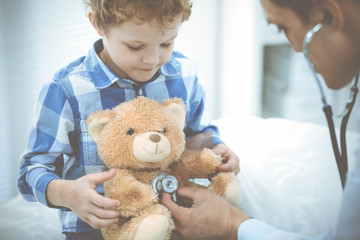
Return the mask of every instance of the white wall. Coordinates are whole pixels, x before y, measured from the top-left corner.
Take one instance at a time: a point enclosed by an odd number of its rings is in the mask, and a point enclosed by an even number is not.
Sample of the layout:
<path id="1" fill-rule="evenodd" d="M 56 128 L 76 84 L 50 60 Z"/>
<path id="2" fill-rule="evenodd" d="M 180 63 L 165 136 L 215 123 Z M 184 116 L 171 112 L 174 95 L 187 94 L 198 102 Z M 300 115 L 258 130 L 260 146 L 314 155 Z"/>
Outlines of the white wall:
<path id="1" fill-rule="evenodd" d="M 219 118 L 226 115 L 241 114 L 260 115 L 261 101 L 259 90 L 261 83 L 257 81 L 259 72 L 258 66 L 255 62 L 259 60 L 257 47 L 255 27 L 256 18 L 264 16 L 255 14 L 256 1 L 222 0 L 194 0 L 193 12 L 190 21 L 183 24 L 183 30 L 178 40 L 177 47 L 189 57 L 197 61 L 200 79 L 204 82 L 207 93 L 207 106 L 210 113 L 213 118 Z"/>
<path id="2" fill-rule="evenodd" d="M 219 66 L 222 72 L 220 77 L 222 85 L 221 90 L 221 95 L 222 103 L 220 116 L 238 114 L 243 114 L 258 115 L 260 101 L 257 90 L 260 83 L 256 81 L 259 69 L 255 69 L 255 63 L 258 59 L 257 54 L 255 36 L 255 17 L 264 17 L 260 15 L 255 16 L 255 1 L 223 0 L 222 17 L 223 25 L 221 33 L 223 37 L 222 41 L 221 58 L 221 66 Z"/>
<path id="3" fill-rule="evenodd" d="M 63 0 L 59 1 L 37 0 L 1 0 L 0 9 L 0 17 L 4 21 L 1 30 L 0 35 L 2 46 L 0 53 L 0 111 L 1 117 L 8 116 L 1 120 L 0 128 L 6 131 L 1 131 L 0 140 L 0 155 L 1 159 L 0 178 L 0 186 L 3 186 L 2 182 L 10 182 L 6 189 L 0 189 L 0 203 L 17 193 L 18 161 L 19 157 L 25 148 L 34 107 L 41 85 L 45 81 L 50 80 L 57 69 L 81 56 L 86 54 L 92 43 L 97 37 L 85 16 L 85 11 L 80 0 Z"/>
<path id="4" fill-rule="evenodd" d="M 194 0 L 193 14 L 189 22 L 185 23 L 183 27 L 183 31 L 179 38 L 177 46 L 188 56 L 196 60 L 199 66 L 199 76 L 204 83 L 208 94 L 207 105 L 210 113 L 213 118 L 218 118 L 228 115 L 240 114 L 261 115 L 261 94 L 259 90 L 262 83 L 258 80 L 261 76 L 257 63 L 260 59 L 256 34 L 256 19 L 264 17 L 256 11 L 257 1 L 221 0 Z"/>
<path id="5" fill-rule="evenodd" d="M 15 194 L 14 185 L 11 180 L 16 176 L 14 172 L 11 164 L 8 164 L 9 157 L 11 152 L 9 141 L 10 132 L 9 125 L 9 120 L 7 117 L 9 114 L 8 103 L 9 105 L 8 97 L 8 93 L 7 88 L 8 84 L 5 77 L 6 77 L 7 63 L 5 59 L 5 49 L 4 38 L 0 36 L 0 167 L 0 202 L 4 199 L 6 199 Z M 0 7 L 0 33 L 4 32 L 4 8 Z M 10 184 L 13 187 L 9 187 Z"/>
<path id="6" fill-rule="evenodd" d="M 176 41 L 175 49 L 181 51 L 186 56 L 196 61 L 198 66 L 199 79 L 204 86 L 207 93 L 206 103 L 208 111 L 213 118 L 219 117 L 221 113 L 221 104 L 219 100 L 221 97 L 221 83 L 220 79 L 222 70 L 220 69 L 221 63 L 222 35 L 221 31 L 222 27 L 222 9 L 224 1 L 218 0 L 193 0 L 193 5 L 192 14 L 187 22 L 183 23 L 179 36 Z"/>

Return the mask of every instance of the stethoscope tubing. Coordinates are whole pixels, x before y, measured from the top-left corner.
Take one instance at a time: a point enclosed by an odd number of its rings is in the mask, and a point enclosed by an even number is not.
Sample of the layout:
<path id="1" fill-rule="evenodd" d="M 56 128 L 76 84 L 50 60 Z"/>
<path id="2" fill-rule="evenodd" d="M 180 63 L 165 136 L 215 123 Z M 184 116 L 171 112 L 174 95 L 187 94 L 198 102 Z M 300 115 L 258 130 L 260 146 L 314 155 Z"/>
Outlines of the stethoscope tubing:
<path id="1" fill-rule="evenodd" d="M 332 110 L 330 104 L 323 107 L 324 112 L 326 117 L 329 129 L 332 145 L 341 181 L 342 187 L 344 190 L 346 179 L 346 175 L 348 168 L 347 146 L 346 143 L 346 132 L 347 124 L 357 97 L 358 92 L 358 88 L 357 86 L 359 78 L 359 74 L 355 77 L 355 81 L 351 91 L 353 91 L 352 101 L 346 104 L 347 113 L 343 117 L 341 122 L 340 133 L 340 141 L 341 153 L 338 144 L 333 119 L 333 115 Z"/>
<path id="2" fill-rule="evenodd" d="M 341 183 L 343 189 L 345 188 L 346 178 L 346 174 L 348 170 L 347 152 L 346 139 L 346 130 L 348 121 L 357 97 L 358 89 L 359 73 L 355 78 L 354 84 L 351 88 L 351 92 L 350 97 L 347 103 L 343 112 L 340 116 L 342 116 L 340 131 L 340 144 L 341 152 L 338 145 L 338 144 L 333 117 L 333 113 L 331 105 L 328 104 L 321 82 L 316 72 L 312 62 L 309 55 L 309 51 L 308 47 L 315 33 L 316 33 L 323 27 L 323 23 L 319 23 L 312 28 L 306 35 L 303 44 L 303 52 L 312 72 L 317 84 L 320 91 L 323 108 L 327 122 L 334 154 L 338 169 L 340 177 Z"/>

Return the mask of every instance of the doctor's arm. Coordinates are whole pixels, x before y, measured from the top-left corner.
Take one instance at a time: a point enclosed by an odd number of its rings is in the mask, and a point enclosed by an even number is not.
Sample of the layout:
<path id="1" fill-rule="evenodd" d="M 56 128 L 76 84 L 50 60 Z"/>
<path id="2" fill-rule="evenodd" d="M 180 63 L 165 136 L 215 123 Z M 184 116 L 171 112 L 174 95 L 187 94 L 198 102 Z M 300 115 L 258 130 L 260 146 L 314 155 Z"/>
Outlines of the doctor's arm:
<path id="1" fill-rule="evenodd" d="M 164 193 L 162 197 L 162 204 L 169 209 L 175 221 L 176 229 L 181 235 L 187 239 L 226 239 L 230 240 L 265 239 L 281 239 L 294 240 L 307 239 L 306 237 L 296 234 L 284 232 L 277 229 L 258 220 L 252 219 L 241 211 L 233 206 L 224 199 L 209 192 L 203 189 L 186 188 L 179 188 L 177 193 L 179 196 L 191 199 L 193 203 L 190 208 L 181 207 L 174 202 L 169 194 Z"/>
<path id="2" fill-rule="evenodd" d="M 174 202 L 169 194 L 163 193 L 161 203 L 169 209 L 175 221 L 176 229 L 181 235 L 187 239 L 227 239 L 231 240 L 235 239 L 244 240 L 262 239 L 277 240 L 300 240 L 311 239 L 302 235 L 283 231 L 258 220 L 252 219 L 240 210 L 233 206 L 224 199 L 213 194 L 203 189 L 199 189 L 183 187 L 178 189 L 177 195 L 179 196 L 191 199 L 193 203 L 190 208 L 181 207 Z M 327 239 L 325 234 L 317 238 L 310 238 L 314 240 Z"/>

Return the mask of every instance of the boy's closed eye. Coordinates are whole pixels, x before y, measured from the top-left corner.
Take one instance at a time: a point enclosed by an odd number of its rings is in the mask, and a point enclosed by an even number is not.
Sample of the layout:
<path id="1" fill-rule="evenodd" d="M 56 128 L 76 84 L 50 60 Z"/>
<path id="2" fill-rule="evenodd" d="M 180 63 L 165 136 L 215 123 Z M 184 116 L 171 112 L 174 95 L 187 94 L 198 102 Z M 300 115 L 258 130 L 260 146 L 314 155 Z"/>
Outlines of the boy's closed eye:
<path id="1" fill-rule="evenodd" d="M 130 45 L 127 44 L 127 46 L 130 50 L 134 51 L 138 51 L 142 49 L 143 47 L 143 45 L 138 46 L 134 46 Z"/>
<path id="2" fill-rule="evenodd" d="M 143 45 L 137 46 L 127 45 L 128 48 L 132 51 L 139 51 L 145 47 Z M 167 48 L 171 46 L 173 44 L 171 43 L 164 43 L 160 45 L 162 48 Z"/>
<path id="3" fill-rule="evenodd" d="M 173 44 L 171 43 L 164 43 L 160 45 L 162 48 L 167 48 L 171 46 Z"/>

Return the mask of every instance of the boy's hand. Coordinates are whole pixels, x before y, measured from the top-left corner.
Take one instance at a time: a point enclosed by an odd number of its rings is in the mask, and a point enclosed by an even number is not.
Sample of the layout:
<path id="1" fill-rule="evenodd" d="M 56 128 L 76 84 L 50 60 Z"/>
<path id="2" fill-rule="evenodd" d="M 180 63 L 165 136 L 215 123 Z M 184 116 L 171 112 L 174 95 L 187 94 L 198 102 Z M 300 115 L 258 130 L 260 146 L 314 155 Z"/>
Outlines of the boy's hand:
<path id="1" fill-rule="evenodd" d="M 117 170 L 110 170 L 110 171 L 99 173 L 86 175 L 76 180 L 71 181 L 69 180 L 54 180 L 49 183 L 47 191 L 47 196 L 50 203 L 57 206 L 61 206 L 69 208 L 80 218 L 96 229 L 99 229 L 119 221 L 120 212 L 114 209 L 120 206 L 120 201 L 105 197 L 99 194 L 95 190 L 96 186 L 99 184 L 109 180 L 115 176 Z"/>
<path id="2" fill-rule="evenodd" d="M 231 172 L 231 171 L 237 174 L 240 172 L 240 168 L 239 161 L 240 161 L 237 155 L 228 147 L 224 144 L 220 143 L 220 144 L 215 145 L 212 150 L 213 150 L 215 154 L 217 154 L 221 156 L 225 159 L 225 163 L 217 167 L 217 170 L 221 172 Z"/>

